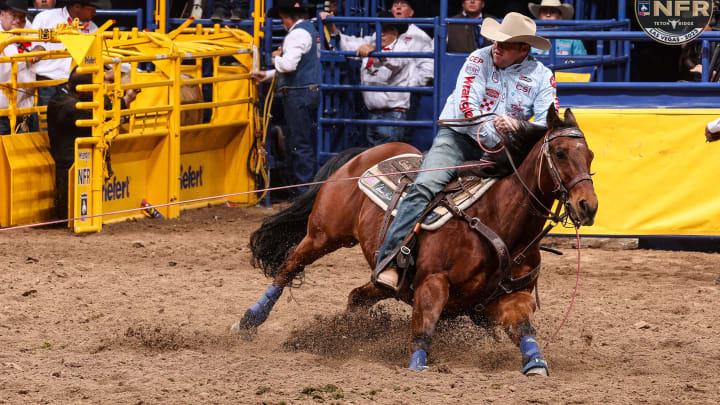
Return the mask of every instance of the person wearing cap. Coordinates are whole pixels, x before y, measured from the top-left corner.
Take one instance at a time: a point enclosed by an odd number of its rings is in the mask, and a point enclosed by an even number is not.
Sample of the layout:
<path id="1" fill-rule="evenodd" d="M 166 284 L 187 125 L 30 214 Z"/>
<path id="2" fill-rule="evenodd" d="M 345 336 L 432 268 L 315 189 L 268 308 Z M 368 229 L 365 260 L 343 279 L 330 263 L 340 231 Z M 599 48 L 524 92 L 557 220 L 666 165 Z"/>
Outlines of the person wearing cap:
<path id="1" fill-rule="evenodd" d="M 381 58 L 367 56 L 376 49 L 375 35 L 367 36 L 360 38 L 343 34 L 333 25 L 327 25 L 333 35 L 340 35 L 340 48 L 344 51 L 351 51 L 362 57 L 360 73 L 361 85 L 404 87 L 408 86 L 413 60 L 409 58 Z M 361 94 L 368 110 L 368 119 L 376 120 L 405 121 L 410 103 L 410 93 L 402 92 L 366 91 Z M 407 24 L 399 23 L 383 23 L 381 37 L 382 52 L 409 52 L 406 43 L 400 40 L 400 36 L 407 30 Z M 391 142 L 401 142 L 405 140 L 405 127 L 399 126 L 381 126 L 367 125 L 366 130 L 366 137 L 368 144 L 373 146 Z M 381 18 L 393 18 L 390 12 L 386 11 L 377 15 Z M 325 17 L 326 13 L 321 13 L 321 18 Z"/>
<path id="2" fill-rule="evenodd" d="M 27 27 L 27 0 L 6 0 L 0 4 L 0 23 L 3 31 L 9 31 L 15 29 L 22 29 Z M 0 110 L 9 108 L 8 94 L 17 98 L 17 108 L 30 108 L 34 106 L 34 90 L 30 88 L 14 89 L 9 84 L 4 86 L 0 94 Z M 34 66 L 35 59 L 17 61 L 17 83 L 33 82 L 37 79 Z M 44 50 L 43 46 L 33 44 L 29 42 L 9 43 L 2 51 L 1 56 L 11 56 L 21 53 Z M 18 132 L 27 132 L 31 130 L 36 130 L 36 121 L 33 114 L 17 116 Z M 12 63 L 0 63 L 0 83 L 10 83 Z M 0 121 L 0 134 L 11 134 L 10 120 L 8 116 L 1 116 Z"/>
<path id="3" fill-rule="evenodd" d="M 46 10 L 35 16 L 33 23 L 33 29 L 55 29 L 59 23 L 71 24 L 77 18 L 80 23 L 82 33 L 94 33 L 99 28 L 91 19 L 95 17 L 97 8 L 107 8 L 110 2 L 101 0 L 69 0 L 64 7 Z M 36 65 L 37 80 L 67 80 L 71 71 L 72 58 L 63 58 L 59 59 L 42 59 Z M 56 86 L 38 87 L 38 105 L 47 105 L 50 99 L 56 92 Z M 61 50 L 66 48 L 61 42 L 53 43 L 49 42 L 42 45 L 48 50 Z"/>
<path id="4" fill-rule="evenodd" d="M 562 3 L 558 0 L 542 0 L 541 4 L 532 3 L 528 3 L 528 8 L 535 19 L 542 20 L 549 20 L 572 19 L 574 15 L 574 6 Z M 588 55 L 582 41 L 577 39 L 556 39 L 555 43 L 556 55 L 569 56 Z M 545 55 L 549 54 L 549 50 L 544 50 L 533 48 L 531 53 Z"/>
<path id="5" fill-rule="evenodd" d="M 536 140 L 524 135 L 528 131 L 517 131 L 531 126 L 545 126 L 549 107 L 557 104 L 555 83 L 552 71 L 529 54 L 531 47 L 550 49 L 549 41 L 536 35 L 536 26 L 533 20 L 521 14 L 512 12 L 506 15 L 501 24 L 493 19 L 483 20 L 480 34 L 496 43 L 470 53 L 460 71 L 455 88 L 448 98 L 439 118 L 443 120 L 458 120 L 467 122 L 467 126 L 441 127 L 423 161 L 420 173 L 401 202 L 378 255 L 373 281 L 378 285 L 393 289 L 397 289 L 398 273 L 394 260 L 404 238 L 411 230 L 428 204 L 456 175 L 456 169 L 436 169 L 456 166 L 464 161 L 484 159 L 495 163 L 490 174 L 498 177 L 509 173 L 509 164 L 503 160 L 505 154 L 485 152 L 504 146 L 520 160 Z M 534 123 L 528 122 L 534 115 Z"/>
<path id="6" fill-rule="evenodd" d="M 401 35 L 400 41 L 404 42 L 409 52 L 433 53 L 434 49 L 434 41 L 427 33 L 414 24 L 409 24 L 406 32 Z M 427 86 L 432 83 L 434 75 L 434 60 L 431 58 L 413 58 L 413 65 L 410 74 L 410 81 L 409 86 Z M 392 0 L 392 4 L 390 10 L 395 18 L 409 18 L 413 17 L 415 13 L 413 0 Z"/>
<path id="7" fill-rule="evenodd" d="M 319 106 L 319 86 L 321 78 L 320 55 L 320 37 L 314 25 L 308 19 L 309 15 L 308 10 L 313 9 L 316 5 L 289 0 L 280 0 L 267 13 L 270 18 L 280 18 L 284 27 L 288 32 L 283 41 L 282 47 L 273 52 L 273 62 L 275 69 L 251 73 L 253 79 L 263 82 L 277 75 L 275 87 L 277 92 L 281 94 L 284 115 L 288 124 L 286 138 L 291 179 L 297 184 L 311 183 L 316 170 L 317 120 L 317 110 Z M 292 189 L 291 198 L 296 197 L 307 190 L 307 186 Z"/>
<path id="8" fill-rule="evenodd" d="M 462 0 L 462 12 L 450 18 L 478 19 L 478 24 L 449 24 L 447 30 L 447 52 L 469 53 L 488 44 L 484 38 L 480 35 L 480 20 L 487 18 L 494 18 L 494 16 L 486 14 L 482 11 L 485 5 L 485 0 Z"/>

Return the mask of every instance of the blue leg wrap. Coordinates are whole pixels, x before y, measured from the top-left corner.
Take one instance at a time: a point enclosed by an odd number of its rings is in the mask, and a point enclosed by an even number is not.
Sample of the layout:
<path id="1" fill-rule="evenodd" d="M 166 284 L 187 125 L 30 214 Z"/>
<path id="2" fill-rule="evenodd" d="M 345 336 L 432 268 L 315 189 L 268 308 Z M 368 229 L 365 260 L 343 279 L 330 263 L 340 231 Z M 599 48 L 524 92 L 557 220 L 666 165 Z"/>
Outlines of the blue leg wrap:
<path id="1" fill-rule="evenodd" d="M 428 369 L 427 365 L 427 353 L 421 349 L 416 351 L 412 354 L 410 362 L 409 369 L 417 371 L 422 371 Z"/>
<path id="2" fill-rule="evenodd" d="M 282 294 L 283 288 L 277 286 L 271 285 L 257 302 L 248 309 L 240 323 L 244 328 L 256 327 L 262 324 L 268 317 L 274 305 Z"/>
<path id="3" fill-rule="evenodd" d="M 549 370 L 546 362 L 543 358 L 536 340 L 531 336 L 525 336 L 521 339 L 520 348 L 522 356 L 522 361 L 523 367 L 522 371 L 525 375 L 530 369 L 537 368 L 544 368 L 549 376 Z"/>

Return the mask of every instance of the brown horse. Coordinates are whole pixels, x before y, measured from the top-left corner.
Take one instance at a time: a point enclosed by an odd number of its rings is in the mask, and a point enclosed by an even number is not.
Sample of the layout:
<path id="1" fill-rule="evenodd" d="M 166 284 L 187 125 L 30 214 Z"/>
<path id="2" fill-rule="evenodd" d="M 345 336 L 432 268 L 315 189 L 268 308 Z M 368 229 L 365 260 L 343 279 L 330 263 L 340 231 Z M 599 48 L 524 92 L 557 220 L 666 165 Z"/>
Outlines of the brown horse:
<path id="1" fill-rule="evenodd" d="M 537 305 L 531 294 L 537 279 L 515 290 L 509 290 L 486 302 L 504 281 L 499 273 L 499 256 L 487 239 L 479 236 L 465 221 L 456 217 L 434 232 L 419 232 L 414 276 L 403 284 L 397 298 L 413 306 L 410 346 L 411 369 L 424 370 L 437 322 L 443 316 L 469 315 L 473 321 L 501 325 L 515 344 L 521 347 L 524 374 L 548 374 L 547 366 L 534 339 L 535 331 L 530 322 Z M 569 216 L 577 226 L 593 224 L 598 202 L 589 173 L 593 155 L 569 108 L 563 122 L 551 106 L 548 116 L 548 129 L 538 133 L 537 142 L 515 174 L 501 179 L 476 203 L 465 210 L 469 218 L 479 219 L 498 234 L 512 255 L 525 250 L 524 259 L 511 262 L 510 275 L 517 279 L 539 267 L 541 257 L 537 238 L 547 220 L 547 211 L 557 199 L 564 203 Z M 370 267 L 375 264 L 373 259 L 384 212 L 360 190 L 354 181 L 327 182 L 311 190 L 292 206 L 270 218 L 250 237 L 255 265 L 263 266 L 265 274 L 275 279 L 263 296 L 232 329 L 255 328 L 264 322 L 283 289 L 311 263 L 334 250 L 359 243 Z M 381 161 L 402 153 L 419 153 L 412 145 L 391 143 L 372 148 L 354 157 L 332 174 L 328 179 L 335 180 L 360 176 L 369 168 Z M 366 308 L 383 299 L 395 295 L 391 291 L 378 288 L 370 282 L 350 292 L 347 307 L 349 311 Z M 339 156 L 324 167 L 318 177 L 327 177 L 344 158 Z"/>

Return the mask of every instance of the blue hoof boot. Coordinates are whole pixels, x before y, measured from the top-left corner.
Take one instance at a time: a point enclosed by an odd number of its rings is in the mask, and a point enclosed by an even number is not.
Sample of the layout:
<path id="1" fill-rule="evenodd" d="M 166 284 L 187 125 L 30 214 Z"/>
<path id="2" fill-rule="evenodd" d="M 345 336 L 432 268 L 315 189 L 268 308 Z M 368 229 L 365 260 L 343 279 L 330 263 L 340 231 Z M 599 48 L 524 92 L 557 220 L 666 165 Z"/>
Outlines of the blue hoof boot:
<path id="1" fill-rule="evenodd" d="M 524 375 L 531 376 L 536 375 L 549 376 L 549 369 L 546 362 L 542 357 L 542 355 L 535 339 L 530 336 L 525 336 L 521 339 L 520 346 L 522 357 L 523 367 L 522 372 Z"/>
<path id="2" fill-rule="evenodd" d="M 231 326 L 231 331 L 239 331 L 245 329 L 251 329 L 256 328 L 266 321 L 272 309 L 272 308 L 279 298 L 281 296 L 283 288 L 271 285 L 260 299 L 246 311 L 242 319 Z"/>
<path id="3" fill-rule="evenodd" d="M 427 353 L 421 349 L 416 351 L 412 354 L 410 362 L 409 369 L 417 371 L 421 371 L 426 370 L 429 368 L 426 364 L 427 364 Z"/>

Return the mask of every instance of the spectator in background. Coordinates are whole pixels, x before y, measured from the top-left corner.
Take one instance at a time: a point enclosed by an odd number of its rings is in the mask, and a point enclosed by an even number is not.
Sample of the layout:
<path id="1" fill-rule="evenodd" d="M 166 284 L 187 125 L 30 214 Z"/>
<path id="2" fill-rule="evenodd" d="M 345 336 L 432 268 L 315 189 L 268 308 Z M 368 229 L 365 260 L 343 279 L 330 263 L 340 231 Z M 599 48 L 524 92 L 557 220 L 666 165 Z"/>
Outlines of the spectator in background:
<path id="1" fill-rule="evenodd" d="M 421 52 L 425 53 L 434 51 L 434 42 L 432 38 L 415 24 L 409 24 L 406 32 L 400 36 L 400 40 L 404 42 L 409 52 Z M 410 74 L 410 79 L 409 86 L 426 86 L 432 83 L 434 74 L 434 60 L 431 58 L 413 58 L 413 64 Z M 390 10 L 395 18 L 411 18 L 415 13 L 413 6 L 413 0 L 393 0 L 392 6 Z"/>
<path id="2" fill-rule="evenodd" d="M 0 24 L 3 31 L 9 31 L 13 29 L 22 29 L 26 27 L 28 9 L 26 0 L 6 0 L 0 4 Z M 17 108 L 30 108 L 34 106 L 34 90 L 30 88 L 15 89 L 7 85 L 2 88 L 0 94 L 0 110 L 9 108 L 8 95 L 17 99 Z M 32 82 L 36 80 L 35 70 L 33 64 L 37 60 L 17 61 L 17 82 Z M 45 49 L 40 45 L 35 46 L 31 43 L 13 43 L 7 45 L 2 51 L 1 56 L 11 56 L 21 53 L 32 51 L 41 51 Z M 17 116 L 18 132 L 27 132 L 36 129 L 36 123 L 33 115 Z M 10 82 L 12 65 L 10 62 L 0 63 L 0 82 Z M 3 115 L 0 119 L 0 134 L 8 134 L 12 133 L 9 117 Z"/>
<path id="3" fill-rule="evenodd" d="M 359 56 L 363 57 L 360 71 L 361 85 L 407 87 L 412 65 L 412 60 L 408 58 L 380 58 L 367 56 L 376 49 L 375 35 L 368 36 L 361 38 L 341 34 L 333 24 L 331 29 L 333 34 L 340 34 L 340 48 L 344 51 L 354 51 Z M 365 91 L 362 96 L 368 111 L 370 120 L 380 120 L 405 121 L 410 103 L 410 93 L 397 92 Z M 386 23 L 382 25 L 381 44 L 383 52 L 408 52 L 406 43 L 401 40 L 401 36 L 407 29 L 407 24 L 399 23 Z M 390 142 L 405 142 L 405 127 L 399 126 L 378 126 L 368 125 L 366 129 L 366 137 L 369 144 L 374 146 Z M 392 14 L 386 11 L 379 14 L 380 18 L 392 18 Z M 322 13 L 320 18 L 324 18 L 328 14 Z"/>
<path id="4" fill-rule="evenodd" d="M 46 8 L 50 9 L 51 8 L 55 8 L 56 2 L 56 0 L 34 0 L 33 2 L 34 8 Z"/>
<path id="5" fill-rule="evenodd" d="M 544 20 L 549 20 L 572 19 L 574 15 L 574 6 L 567 4 L 563 4 L 558 0 L 542 0 L 541 4 L 528 3 L 528 8 L 535 19 Z M 568 56 L 587 55 L 586 50 L 581 40 L 573 39 L 557 39 L 555 42 L 556 55 Z M 544 51 L 534 48 L 531 53 L 541 55 L 545 55 L 549 54 L 549 50 Z"/>
<path id="6" fill-rule="evenodd" d="M 463 0 L 462 5 L 462 12 L 451 17 L 453 18 L 467 18 L 478 19 L 477 24 L 448 24 L 447 52 L 469 53 L 486 45 L 489 45 L 488 41 L 480 35 L 480 23 L 483 18 L 494 18 L 493 16 L 484 14 L 483 9 L 485 5 L 485 0 Z"/>
<path id="7" fill-rule="evenodd" d="M 249 18 L 249 0 L 215 0 L 213 3 L 214 9 L 210 20 L 220 21 L 229 19 L 233 21 L 238 21 Z"/>
<path id="8" fill-rule="evenodd" d="M 278 0 L 275 6 L 267 11 L 270 18 L 280 18 L 288 33 L 283 41 L 282 47 L 272 53 L 275 70 L 257 71 L 251 74 L 253 79 L 260 82 L 270 79 L 277 74 L 276 91 L 282 95 L 283 112 L 288 125 L 285 140 L 288 151 L 288 166 L 292 172 L 287 176 L 294 180 L 294 184 L 311 183 L 316 169 L 317 125 L 317 112 L 319 105 L 319 86 L 321 77 L 320 60 L 320 38 L 314 24 L 308 20 L 308 10 L 316 8 L 314 4 L 298 2 L 294 0 Z M 307 186 L 295 188 L 291 198 L 295 198 L 307 190 Z"/>
<path id="9" fill-rule="evenodd" d="M 681 45 L 681 53 L 679 61 L 679 81 L 701 82 L 702 78 L 702 72 L 703 68 L 702 63 L 702 40 L 695 40 Z M 712 55 L 717 43 L 711 43 L 710 50 L 710 55 Z M 709 23 L 704 29 L 704 31 L 711 31 L 712 29 Z M 711 75 L 713 73 L 711 68 Z"/>
<path id="10" fill-rule="evenodd" d="M 109 2 L 101 0 L 69 0 L 65 7 L 47 10 L 38 14 L 33 21 L 33 28 L 37 29 L 46 28 L 53 28 L 62 23 L 70 24 L 77 18 L 82 26 L 81 33 L 92 33 L 97 31 L 98 27 L 91 19 L 95 17 L 97 8 L 106 8 Z M 71 67 L 71 58 L 63 58 L 61 59 L 48 59 L 40 60 L 36 65 L 37 80 L 67 80 L 70 75 Z M 56 86 L 38 87 L 38 105 L 47 105 L 49 101 L 56 92 Z M 65 49 L 64 44 L 59 43 L 46 43 L 42 45 L 48 50 L 54 50 Z"/>
<path id="11" fill-rule="evenodd" d="M 92 128 L 75 126 L 78 119 L 92 119 L 92 110 L 78 109 L 75 104 L 80 101 L 92 101 L 92 92 L 79 92 L 76 87 L 81 84 L 92 84 L 92 74 L 80 74 L 74 69 L 69 76 L 69 81 L 67 85 L 58 87 L 58 91 L 49 101 L 47 110 L 48 134 L 50 145 L 50 151 L 55 161 L 56 171 L 56 194 L 55 203 L 56 215 L 58 219 L 66 219 L 68 214 L 68 170 L 73 165 L 75 158 L 75 139 L 81 137 L 90 137 Z M 140 90 L 131 89 L 126 91 L 121 100 L 121 108 L 125 109 L 136 97 Z M 111 110 L 113 105 L 106 95 L 105 100 L 105 110 Z M 106 83 L 114 76 L 111 70 L 106 73 Z"/>

